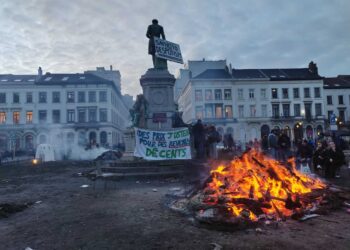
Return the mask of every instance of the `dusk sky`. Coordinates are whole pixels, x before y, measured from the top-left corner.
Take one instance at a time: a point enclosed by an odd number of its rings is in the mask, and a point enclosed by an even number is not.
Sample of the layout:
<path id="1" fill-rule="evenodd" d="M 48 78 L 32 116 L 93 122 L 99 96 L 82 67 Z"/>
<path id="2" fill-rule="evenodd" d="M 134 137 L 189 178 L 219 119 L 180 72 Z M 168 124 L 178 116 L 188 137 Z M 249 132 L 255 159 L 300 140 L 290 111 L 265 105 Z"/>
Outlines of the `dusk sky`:
<path id="1" fill-rule="evenodd" d="M 318 64 L 320 76 L 335 76 L 339 74 L 350 74 L 350 0 L 311 0 L 286 1 L 276 0 L 246 0 L 242 1 L 228 0 L 213 1 L 209 0 L 170 1 L 166 0 L 97 0 L 0 0 L 0 74 L 36 74 L 39 65 L 45 72 L 60 73 L 77 73 L 100 66 L 108 68 L 110 64 L 122 74 L 122 92 L 135 96 L 142 91 L 138 80 L 152 64 L 151 58 L 147 53 L 148 40 L 145 35 L 147 27 L 153 18 L 157 18 L 165 30 L 167 40 L 180 44 L 184 60 L 199 60 L 203 58 L 210 60 L 226 59 L 235 68 L 273 68 L 306 67 L 311 60 Z M 169 62 L 169 71 L 174 74 L 181 65 Z"/>

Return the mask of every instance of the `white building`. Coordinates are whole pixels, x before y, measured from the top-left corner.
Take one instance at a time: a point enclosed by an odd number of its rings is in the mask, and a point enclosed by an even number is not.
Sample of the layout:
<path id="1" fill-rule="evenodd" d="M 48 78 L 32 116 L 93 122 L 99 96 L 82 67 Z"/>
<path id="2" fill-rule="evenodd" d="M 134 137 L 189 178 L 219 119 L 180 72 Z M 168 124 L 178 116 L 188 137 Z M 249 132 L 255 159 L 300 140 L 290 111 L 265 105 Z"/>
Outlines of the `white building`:
<path id="1" fill-rule="evenodd" d="M 350 75 L 338 75 L 340 76 L 329 78 L 324 78 L 324 85 L 325 103 L 325 107 L 327 118 L 327 124 L 331 115 L 333 113 L 337 116 L 338 120 L 338 125 L 349 125 L 350 119 Z"/>
<path id="2" fill-rule="evenodd" d="M 309 137 L 313 138 L 320 132 L 324 130 L 324 104 L 323 81 L 317 72 L 316 64 L 310 63 L 309 68 L 277 69 L 233 69 L 229 66 L 213 69 L 205 69 L 194 77 L 189 77 L 178 97 L 179 110 L 183 112 L 183 120 L 187 123 L 194 123 L 197 119 L 201 119 L 207 124 L 214 124 L 221 134 L 231 133 L 236 141 L 247 142 L 256 138 L 260 138 L 273 129 L 285 130 L 293 140 Z M 189 67 L 188 72 L 191 76 L 191 68 Z M 197 61 L 198 65 L 202 61 Z"/>
<path id="3" fill-rule="evenodd" d="M 107 71 L 100 67 L 95 71 L 87 71 L 82 74 L 58 74 L 48 73 L 43 75 L 40 67 L 37 75 L 0 75 L 0 150 L 23 149 L 31 149 L 41 143 L 48 143 L 56 145 L 64 145 L 67 151 L 71 144 L 85 146 L 89 143 L 95 142 L 103 146 L 111 146 L 123 142 L 123 131 L 129 123 L 129 112 L 120 91 L 120 72 L 111 70 Z"/>

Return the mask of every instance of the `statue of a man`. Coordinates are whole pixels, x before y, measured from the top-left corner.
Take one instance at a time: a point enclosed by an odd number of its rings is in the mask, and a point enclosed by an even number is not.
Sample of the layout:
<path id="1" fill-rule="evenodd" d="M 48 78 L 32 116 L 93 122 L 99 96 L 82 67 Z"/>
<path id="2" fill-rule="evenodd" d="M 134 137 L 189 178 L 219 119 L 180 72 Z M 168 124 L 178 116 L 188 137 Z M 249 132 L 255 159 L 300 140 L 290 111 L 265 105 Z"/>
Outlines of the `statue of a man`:
<path id="1" fill-rule="evenodd" d="M 154 68 L 166 69 L 167 67 L 166 61 L 165 59 L 157 58 L 155 55 L 155 50 L 154 37 L 158 37 L 158 38 L 162 37 L 162 39 L 166 39 L 165 37 L 164 30 L 162 26 L 158 24 L 158 20 L 157 19 L 153 19 L 151 25 L 149 25 L 147 30 L 146 37 L 149 38 L 148 54 L 152 55 L 153 64 Z"/>

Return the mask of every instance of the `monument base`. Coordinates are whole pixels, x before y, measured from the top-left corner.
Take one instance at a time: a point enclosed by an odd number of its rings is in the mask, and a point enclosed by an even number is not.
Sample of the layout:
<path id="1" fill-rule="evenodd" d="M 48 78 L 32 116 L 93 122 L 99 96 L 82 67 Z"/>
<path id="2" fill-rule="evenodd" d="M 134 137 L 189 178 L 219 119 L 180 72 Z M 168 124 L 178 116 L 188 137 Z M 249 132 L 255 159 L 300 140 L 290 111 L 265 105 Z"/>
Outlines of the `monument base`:
<path id="1" fill-rule="evenodd" d="M 173 90 L 175 82 L 175 77 L 169 73 L 167 69 L 156 69 L 152 68 L 147 70 L 145 74 L 141 76 L 140 81 L 143 91 L 143 95 L 147 102 L 146 121 L 146 128 L 153 130 L 167 130 L 173 128 L 173 121 L 176 110 L 175 105 L 174 98 L 174 94 Z"/>
<path id="2" fill-rule="evenodd" d="M 125 151 L 121 159 L 123 161 L 132 161 L 136 159 L 134 155 L 135 145 L 135 132 L 133 128 L 128 128 L 124 131 L 124 135 Z"/>

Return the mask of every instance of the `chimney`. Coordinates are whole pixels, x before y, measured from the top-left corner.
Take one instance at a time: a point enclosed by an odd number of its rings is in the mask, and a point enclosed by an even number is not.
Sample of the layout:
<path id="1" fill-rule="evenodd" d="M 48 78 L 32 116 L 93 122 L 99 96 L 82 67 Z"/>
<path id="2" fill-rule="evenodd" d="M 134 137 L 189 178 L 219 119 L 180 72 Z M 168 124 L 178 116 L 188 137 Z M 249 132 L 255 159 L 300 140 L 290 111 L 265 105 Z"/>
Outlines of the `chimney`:
<path id="1" fill-rule="evenodd" d="M 38 69 L 38 76 L 41 77 L 43 72 L 42 73 L 42 68 L 40 66 Z"/>
<path id="2" fill-rule="evenodd" d="M 114 70 L 113 69 L 113 66 L 111 64 L 110 66 L 110 71 Z"/>
<path id="3" fill-rule="evenodd" d="M 308 68 L 311 73 L 315 75 L 318 75 L 318 71 L 317 64 L 312 61 L 309 63 L 309 64 Z"/>

